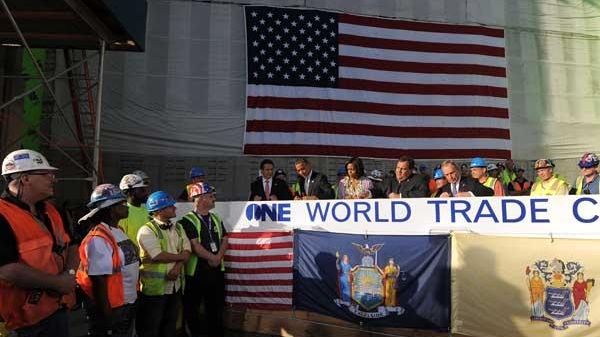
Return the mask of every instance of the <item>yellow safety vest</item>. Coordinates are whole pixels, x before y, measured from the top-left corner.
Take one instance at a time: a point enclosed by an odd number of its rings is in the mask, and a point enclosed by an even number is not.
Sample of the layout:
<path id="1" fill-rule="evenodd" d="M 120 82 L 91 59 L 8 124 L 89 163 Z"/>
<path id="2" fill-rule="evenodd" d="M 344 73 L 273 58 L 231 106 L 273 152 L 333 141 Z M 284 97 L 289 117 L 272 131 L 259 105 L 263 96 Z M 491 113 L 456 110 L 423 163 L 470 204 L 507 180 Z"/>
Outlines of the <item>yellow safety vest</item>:
<path id="1" fill-rule="evenodd" d="M 152 263 L 150 258 L 144 249 L 140 249 L 140 257 L 142 262 L 140 268 L 140 274 L 141 292 L 146 295 L 151 296 L 164 295 L 167 282 L 166 276 L 168 272 L 167 267 L 169 263 Z M 168 250 L 168 238 L 164 236 L 158 224 L 153 219 L 144 225 L 150 228 L 150 229 L 159 240 L 161 250 L 167 252 Z M 179 238 L 178 245 L 178 251 L 183 250 L 183 230 L 180 224 L 176 223 L 174 226 Z M 185 280 L 183 272 L 181 273 L 178 281 L 183 289 Z"/>
<path id="2" fill-rule="evenodd" d="M 198 258 L 196 254 L 191 254 L 185 267 L 185 274 L 189 276 L 193 276 L 195 272 L 198 261 Z M 200 236 L 201 228 L 201 221 L 198 217 L 194 212 L 188 212 L 183 218 L 188 220 L 194 225 L 198 235 L 199 242 L 201 241 Z M 222 222 L 220 218 L 214 213 L 209 213 L 212 221 L 216 227 L 218 235 L 219 243 L 222 239 Z M 224 266 L 224 262 L 222 260 L 221 265 L 221 271 L 225 270 Z"/>
<path id="3" fill-rule="evenodd" d="M 568 191 L 568 185 L 562 180 L 554 176 L 548 180 L 550 181 L 554 180 L 549 187 L 542 186 L 542 181 L 536 182 L 532 187 L 530 195 L 533 196 L 547 196 L 556 195 L 558 190 L 561 185 L 565 185 L 565 187 Z"/>

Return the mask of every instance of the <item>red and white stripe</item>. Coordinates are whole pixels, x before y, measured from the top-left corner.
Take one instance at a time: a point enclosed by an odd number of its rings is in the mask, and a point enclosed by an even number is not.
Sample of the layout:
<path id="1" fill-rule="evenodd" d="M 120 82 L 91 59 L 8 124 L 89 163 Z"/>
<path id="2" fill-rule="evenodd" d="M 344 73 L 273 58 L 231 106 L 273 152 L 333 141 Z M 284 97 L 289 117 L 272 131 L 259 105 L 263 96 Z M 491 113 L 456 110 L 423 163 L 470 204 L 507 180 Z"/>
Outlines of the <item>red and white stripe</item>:
<path id="1" fill-rule="evenodd" d="M 491 158 L 509 158 L 511 154 L 509 107 L 507 87 L 504 31 L 500 29 L 475 26 L 414 22 L 341 14 L 338 19 L 339 83 L 337 88 L 301 87 L 247 84 L 247 111 L 244 153 L 262 155 L 359 156 L 377 158 L 397 158 L 403 154 L 425 159 L 486 157 Z"/>
<path id="2" fill-rule="evenodd" d="M 245 232 L 241 233 L 228 233 L 229 245 L 225 258 L 226 272 L 226 302 L 231 305 L 251 308 L 271 310 L 290 310 L 292 305 L 293 271 L 293 237 L 292 232 Z"/>

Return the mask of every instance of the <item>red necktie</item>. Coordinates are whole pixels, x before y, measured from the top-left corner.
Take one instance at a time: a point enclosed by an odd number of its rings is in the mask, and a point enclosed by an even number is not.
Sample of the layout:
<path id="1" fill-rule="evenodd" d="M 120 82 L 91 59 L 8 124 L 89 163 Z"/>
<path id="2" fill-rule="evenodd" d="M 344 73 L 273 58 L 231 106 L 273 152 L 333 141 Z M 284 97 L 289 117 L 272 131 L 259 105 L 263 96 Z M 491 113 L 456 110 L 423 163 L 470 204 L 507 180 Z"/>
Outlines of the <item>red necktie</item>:
<path id="1" fill-rule="evenodd" d="M 270 200 L 270 191 L 269 180 L 265 180 L 265 186 L 264 191 L 265 189 L 265 195 L 267 200 Z"/>

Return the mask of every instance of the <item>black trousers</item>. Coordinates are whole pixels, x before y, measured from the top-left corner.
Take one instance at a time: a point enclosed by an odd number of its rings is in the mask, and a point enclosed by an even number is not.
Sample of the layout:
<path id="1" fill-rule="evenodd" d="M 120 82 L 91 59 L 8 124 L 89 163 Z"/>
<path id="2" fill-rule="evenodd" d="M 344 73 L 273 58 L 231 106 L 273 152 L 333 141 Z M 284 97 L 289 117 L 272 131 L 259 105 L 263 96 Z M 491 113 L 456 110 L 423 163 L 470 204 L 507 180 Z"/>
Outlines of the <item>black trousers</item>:
<path id="1" fill-rule="evenodd" d="M 88 319 L 88 337 L 102 337 L 107 335 L 106 330 L 107 328 L 111 330 L 114 337 L 129 337 L 133 336 L 133 328 L 136 312 L 136 304 L 127 304 L 112 310 L 112 321 L 109 326 L 103 326 L 101 323 L 99 308 L 90 300 L 86 298 L 84 301 L 84 306 Z"/>
<path id="2" fill-rule="evenodd" d="M 220 337 L 224 336 L 224 328 L 223 317 L 225 297 L 225 282 L 224 273 L 217 268 L 199 269 L 196 275 L 192 277 L 186 276 L 186 284 L 183 298 L 184 318 L 192 337 L 197 337 L 203 335 L 207 335 L 210 337 Z M 202 324 L 199 318 L 199 311 L 201 303 L 204 303 L 206 323 Z"/>
<path id="3" fill-rule="evenodd" d="M 139 337 L 176 337 L 176 326 L 179 309 L 178 305 L 182 294 L 178 292 L 179 293 L 159 296 L 148 296 L 143 294 L 139 297 L 138 301 L 136 321 L 136 330 Z"/>
<path id="4" fill-rule="evenodd" d="M 32 326 L 21 328 L 16 330 L 17 337 L 69 337 L 69 325 L 67 311 L 64 309 L 59 309 L 53 314 Z"/>

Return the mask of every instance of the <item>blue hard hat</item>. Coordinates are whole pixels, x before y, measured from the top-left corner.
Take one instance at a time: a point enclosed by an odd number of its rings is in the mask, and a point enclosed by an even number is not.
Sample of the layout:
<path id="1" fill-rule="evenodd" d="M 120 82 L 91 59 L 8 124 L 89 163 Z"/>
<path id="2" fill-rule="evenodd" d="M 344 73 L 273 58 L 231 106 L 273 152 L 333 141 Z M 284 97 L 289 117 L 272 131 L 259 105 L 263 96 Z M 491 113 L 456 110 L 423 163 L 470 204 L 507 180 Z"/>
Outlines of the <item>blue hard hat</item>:
<path id="1" fill-rule="evenodd" d="M 156 211 L 172 206 L 176 204 L 176 202 L 171 195 L 166 192 L 162 191 L 158 191 L 151 193 L 146 202 L 146 207 L 148 212 L 152 212 Z"/>
<path id="2" fill-rule="evenodd" d="M 483 168 L 487 167 L 487 163 L 486 163 L 485 159 L 484 159 L 480 157 L 476 157 L 472 159 L 470 165 L 471 168 Z"/>
<path id="3" fill-rule="evenodd" d="M 433 179 L 436 180 L 440 179 L 445 178 L 445 177 L 442 170 L 440 169 L 436 169 L 434 173 Z"/>
<path id="4" fill-rule="evenodd" d="M 204 170 L 200 167 L 192 167 L 189 174 L 190 178 L 191 179 L 197 177 L 205 176 L 205 174 Z"/>

